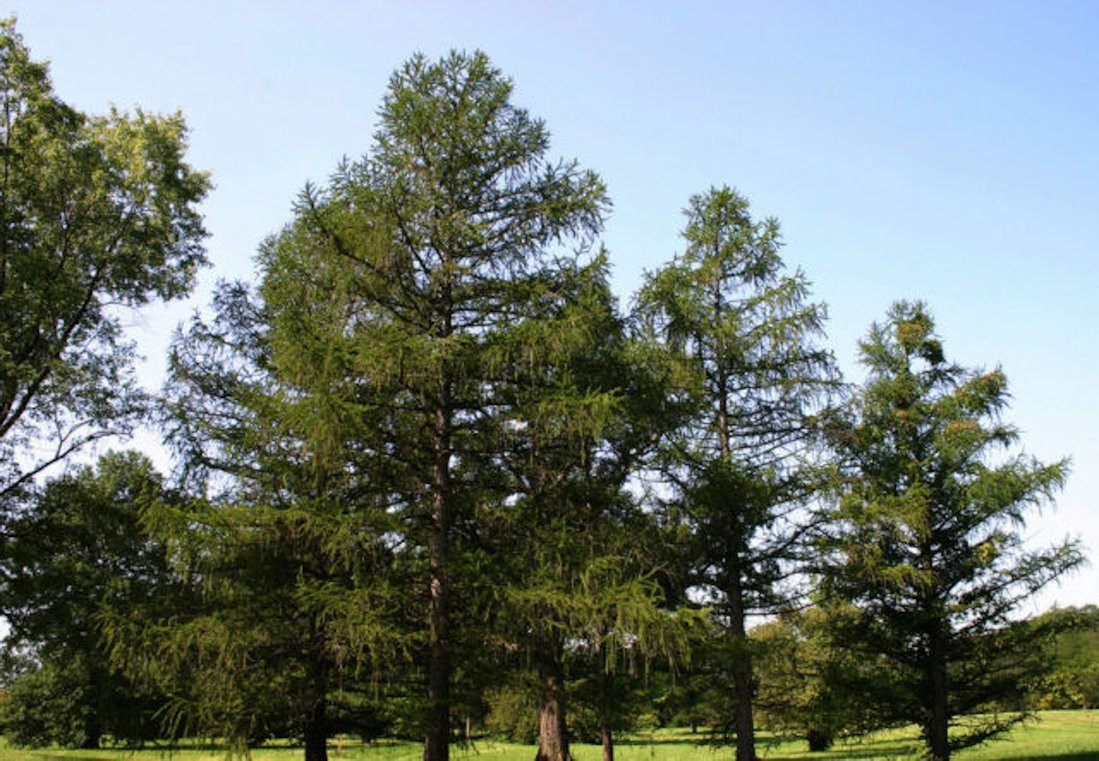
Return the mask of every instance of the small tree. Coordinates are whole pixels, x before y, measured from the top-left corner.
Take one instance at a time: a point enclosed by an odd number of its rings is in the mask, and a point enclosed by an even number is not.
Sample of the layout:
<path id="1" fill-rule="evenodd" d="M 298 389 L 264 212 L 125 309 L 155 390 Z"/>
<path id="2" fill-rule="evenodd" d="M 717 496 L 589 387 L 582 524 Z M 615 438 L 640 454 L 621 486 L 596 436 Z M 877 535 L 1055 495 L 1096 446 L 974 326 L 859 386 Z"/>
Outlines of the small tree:
<path id="1" fill-rule="evenodd" d="M 857 735 L 905 722 L 890 714 L 892 684 L 890 664 L 881 658 L 867 659 L 864 654 L 856 654 L 835 640 L 833 633 L 843 625 L 835 617 L 850 614 L 849 610 L 827 612 L 818 606 L 786 613 L 752 630 L 751 637 L 756 646 L 757 703 L 762 724 L 771 731 L 787 733 L 806 739 L 810 752 L 824 751 L 832 746 L 837 737 Z"/>
<path id="2" fill-rule="evenodd" d="M 831 598 L 854 606 L 861 614 L 851 619 L 841 636 L 851 647 L 884 657 L 893 665 L 900 711 L 921 729 L 930 758 L 947 760 L 954 749 L 970 746 L 1000 733 L 1021 719 L 1021 714 L 988 714 L 956 722 L 956 718 L 1023 691 L 1036 648 L 1034 628 L 1014 617 L 1020 602 L 1084 561 L 1078 546 L 1070 541 L 1038 552 L 1024 550 L 1020 533 L 1028 511 L 1048 501 L 1066 478 L 1067 462 L 1046 465 L 1019 454 L 994 455 L 1018 442 L 1018 432 L 998 419 L 1008 397 L 1003 371 L 975 372 L 948 362 L 924 304 L 899 302 L 890 309 L 886 323 L 875 324 L 859 348 L 870 377 L 830 434 L 838 455 L 841 480 L 830 536 L 824 589 Z"/>
<path id="3" fill-rule="evenodd" d="M 6 655 L 30 654 L 29 668 L 15 679 L 3 704 L 2 718 L 6 734 L 19 745 L 52 744 L 97 748 L 104 734 L 117 740 L 135 742 L 154 737 L 162 730 L 154 718 L 164 695 L 144 692 L 112 665 L 102 634 L 101 615 L 110 609 L 123 616 L 153 600 L 175 597 L 180 580 L 169 566 L 166 546 L 146 533 L 145 514 L 163 504 L 178 504 L 180 497 L 164 487 L 150 463 L 140 455 L 111 453 L 101 458 L 96 468 L 86 467 L 45 483 L 31 510 L 11 521 L 5 555 L 0 562 L 0 588 L 10 629 L 4 643 Z"/>
<path id="4" fill-rule="evenodd" d="M 291 225 L 263 246 L 259 259 L 262 280 L 257 295 L 241 284 L 224 285 L 215 296 L 216 317 L 209 322 L 196 318 L 174 343 L 168 392 L 170 432 L 188 475 L 205 494 L 187 507 L 157 514 L 157 529 L 175 548 L 174 559 L 190 570 L 202 594 L 198 605 L 139 622 L 116 618 L 111 635 L 121 659 L 174 693 L 173 717 L 194 729 L 229 738 L 235 751 L 272 734 L 302 737 L 306 761 L 325 761 L 333 695 L 362 672 L 368 679 L 405 644 L 395 621 L 399 607 L 390 594 L 393 552 L 383 535 L 396 527 L 383 502 L 387 481 L 380 478 L 373 431 L 382 425 L 378 415 L 359 415 L 357 379 L 347 368 L 349 346 L 355 339 L 355 316 L 345 309 L 343 259 L 323 263 L 309 259 L 309 233 L 300 225 Z"/>

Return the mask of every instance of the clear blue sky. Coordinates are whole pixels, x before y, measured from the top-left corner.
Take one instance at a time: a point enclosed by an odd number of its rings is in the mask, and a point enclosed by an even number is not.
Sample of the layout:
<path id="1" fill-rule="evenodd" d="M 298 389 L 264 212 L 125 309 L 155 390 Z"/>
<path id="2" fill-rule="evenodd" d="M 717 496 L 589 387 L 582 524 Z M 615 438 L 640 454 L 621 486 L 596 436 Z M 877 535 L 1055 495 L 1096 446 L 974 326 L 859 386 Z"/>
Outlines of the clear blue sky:
<path id="1" fill-rule="evenodd" d="M 1099 3 L 1077 2 L 643 2 L 356 2 L 0 0 L 15 15 L 33 57 L 50 59 L 56 91 L 85 112 L 116 106 L 184 112 L 192 128 L 191 163 L 212 173 L 216 187 L 205 206 L 212 266 L 191 306 L 150 310 L 132 325 L 150 359 L 145 375 L 157 386 L 170 329 L 192 309 L 205 303 L 216 278 L 250 277 L 256 243 L 288 221 L 291 202 L 306 180 L 323 181 L 342 156 L 357 156 L 369 148 L 379 102 L 390 72 L 416 50 L 437 57 L 452 48 L 483 49 L 516 83 L 515 100 L 548 122 L 556 155 L 576 158 L 605 177 L 615 205 L 603 238 L 613 257 L 619 294 L 627 302 L 644 269 L 657 267 L 680 248 L 681 211 L 690 196 L 716 184 L 732 184 L 752 199 L 755 212 L 782 220 L 789 266 L 803 268 L 831 312 L 830 339 L 851 380 L 861 376 L 853 361 L 855 342 L 895 298 L 926 299 L 936 315 L 949 355 L 967 366 L 1004 367 L 1015 398 L 1007 417 L 1021 427 L 1026 450 L 1045 460 L 1072 456 L 1074 474 L 1056 509 L 1046 511 L 1025 529 L 1037 543 L 1076 535 L 1099 554 L 1099 401 L 1099 59 Z M 1094 566 L 1043 597 L 1042 604 L 1099 602 Z"/>

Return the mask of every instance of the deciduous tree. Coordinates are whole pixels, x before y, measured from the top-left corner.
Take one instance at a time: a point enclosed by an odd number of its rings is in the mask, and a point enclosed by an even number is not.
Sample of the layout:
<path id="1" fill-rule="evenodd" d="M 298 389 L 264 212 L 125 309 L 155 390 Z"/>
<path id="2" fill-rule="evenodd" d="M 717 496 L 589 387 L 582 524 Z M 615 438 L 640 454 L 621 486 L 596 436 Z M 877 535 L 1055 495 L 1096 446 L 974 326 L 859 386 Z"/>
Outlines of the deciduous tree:
<path id="1" fill-rule="evenodd" d="M 170 567 L 167 546 L 149 534 L 145 524 L 146 514 L 162 505 L 179 504 L 180 496 L 168 489 L 146 459 L 133 453 L 112 453 L 101 458 L 95 468 L 85 467 L 46 483 L 30 509 L 11 521 L 0 583 L 9 630 L 3 646 L 8 654 L 23 655 L 29 663 L 27 671 L 16 679 L 4 704 L 5 733 L 21 744 L 63 744 L 95 749 L 106 734 L 118 742 L 135 742 L 156 737 L 162 731 L 156 716 L 165 696 L 144 690 L 112 664 L 102 629 L 102 617 L 108 610 L 123 616 L 156 600 L 177 599 L 181 580 Z"/>
<path id="2" fill-rule="evenodd" d="M 426 563 L 420 587 L 425 605 L 427 682 L 425 761 L 445 761 L 449 754 L 452 654 L 462 628 L 451 625 L 471 607 L 455 608 L 454 595 L 473 580 L 462 578 L 456 558 L 477 534 L 473 511 L 483 487 L 463 476 L 493 452 L 485 450 L 486 430 L 494 429 L 502 401 L 497 394 L 508 363 L 495 361 L 491 349 L 502 333 L 537 309 L 546 280 L 538 272 L 583 253 L 600 226 L 607 203 L 602 181 L 573 162 L 547 161 L 548 133 L 543 124 L 511 102 L 512 84 L 481 54 L 452 54 L 436 62 L 417 55 L 394 74 L 380 110 L 381 120 L 373 149 L 361 160 L 341 167 L 328 187 L 307 196 L 302 215 L 331 252 L 354 264 L 357 281 L 348 305 L 360 318 L 363 330 L 356 361 L 363 377 L 374 384 L 378 399 L 400 423 L 388 429 L 385 448 L 402 483 L 394 490 L 408 543 Z"/>
<path id="3" fill-rule="evenodd" d="M 139 307 L 153 300 L 184 297 L 193 284 L 196 269 L 206 261 L 201 242 L 205 234 L 196 206 L 209 189 L 208 179 L 185 163 L 186 129 L 180 114 L 164 117 L 139 112 L 88 116 L 63 103 L 53 94 L 46 65 L 32 61 L 11 19 L 0 23 L 0 508 L 8 512 L 36 475 L 97 438 L 130 431 L 146 402 L 132 374 L 133 346 L 124 336 L 119 317 L 123 309 Z"/>

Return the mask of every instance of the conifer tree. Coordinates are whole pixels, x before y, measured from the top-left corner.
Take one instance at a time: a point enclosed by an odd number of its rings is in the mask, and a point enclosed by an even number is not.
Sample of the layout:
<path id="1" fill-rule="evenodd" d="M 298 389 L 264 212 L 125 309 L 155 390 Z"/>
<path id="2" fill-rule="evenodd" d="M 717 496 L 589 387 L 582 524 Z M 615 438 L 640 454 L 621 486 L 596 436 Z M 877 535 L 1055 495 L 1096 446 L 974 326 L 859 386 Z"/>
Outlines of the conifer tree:
<path id="1" fill-rule="evenodd" d="M 569 761 L 567 680 L 581 676 L 598 685 L 595 708 L 607 761 L 613 756 L 614 675 L 626 659 L 657 652 L 681 656 L 692 621 L 667 610 L 665 591 L 655 578 L 668 570 L 660 563 L 664 551 L 656 524 L 625 488 L 641 457 L 650 449 L 662 418 L 665 387 L 640 361 L 610 293 L 604 256 L 585 267 L 559 267 L 536 312 L 501 336 L 500 351 L 509 358 L 510 377 L 498 387 L 503 404 L 498 441 L 504 445 L 490 463 L 503 474 L 496 519 L 490 531 L 502 568 L 499 616 L 501 636 L 531 668 L 528 675 L 539 711 L 538 760 Z"/>
<path id="2" fill-rule="evenodd" d="M 183 729 L 228 737 L 236 750 L 272 734 L 302 737 L 307 761 L 325 761 L 333 696 L 344 673 L 374 675 L 403 646 L 389 589 L 393 557 L 383 537 L 393 526 L 386 508 L 372 432 L 376 417 L 357 414 L 355 382 L 346 368 L 348 345 L 354 335 L 354 321 L 340 297 L 344 273 L 338 268 L 302 268 L 302 259 L 285 256 L 308 245 L 308 233 L 293 224 L 263 245 L 259 259 L 261 282 L 257 294 L 242 284 L 224 284 L 216 294 L 214 320 L 195 319 L 174 343 L 165 421 L 195 498 L 186 509 L 166 510 L 152 516 L 155 530 L 174 546 L 174 558 L 196 587 L 200 602 L 188 609 L 118 617 L 111 625 L 117 658 L 173 694 L 172 717 Z"/>
<path id="3" fill-rule="evenodd" d="M 1008 401 L 1005 375 L 998 368 L 984 373 L 949 363 L 924 304 L 899 302 L 890 309 L 886 322 L 874 326 L 859 348 L 870 376 L 831 433 L 842 473 L 831 533 L 824 589 L 832 599 L 855 607 L 859 613 L 838 634 L 842 643 L 890 662 L 899 713 L 920 727 L 929 758 L 945 761 L 953 751 L 998 735 L 1023 717 L 1021 713 L 982 713 L 959 722 L 955 718 L 1022 692 L 1042 629 L 1017 618 L 1018 604 L 1083 561 L 1078 546 L 1070 541 L 1042 550 L 1025 550 L 1020 531 L 1030 510 L 1046 503 L 1065 481 L 1067 461 L 1046 465 L 1013 451 L 1019 432 L 999 418 Z"/>
<path id="4" fill-rule="evenodd" d="M 204 578 L 205 608 L 164 623 L 161 633 L 196 686 L 181 708 L 241 744 L 270 732 L 289 732 L 304 739 L 306 761 L 325 759 L 332 697 L 343 674 L 375 674 L 403 646 L 390 587 L 394 557 L 383 536 L 392 529 L 374 434 L 381 422 L 375 414 L 362 414 L 352 374 L 347 371 L 349 344 L 354 338 L 354 316 L 346 312 L 340 268 L 304 267 L 299 254 L 309 235 L 293 224 L 265 244 L 258 259 L 262 278 L 257 295 L 241 284 L 224 285 L 217 294 L 214 321 L 195 320 L 173 346 L 170 433 L 191 482 L 204 497 L 192 511 L 162 517 L 161 528 L 168 535 L 190 534 L 179 557 Z"/>
<path id="5" fill-rule="evenodd" d="M 343 165 L 326 188 L 308 192 L 301 216 L 328 251 L 353 265 L 355 282 L 348 304 L 361 330 L 353 370 L 395 422 L 385 429 L 383 447 L 391 459 L 394 498 L 409 556 L 423 561 L 417 590 L 423 601 L 426 642 L 425 761 L 446 761 L 451 731 L 452 656 L 458 638 L 465 636 L 455 617 L 475 613 L 468 602 L 455 607 L 455 594 L 465 597 L 474 580 L 461 577 L 459 556 L 477 546 L 475 512 L 485 486 L 467 476 L 497 449 L 490 439 L 501 405 L 500 390 L 511 365 L 492 352 L 501 334 L 538 309 L 547 273 L 585 253 L 608 205 L 601 180 L 573 163 L 547 161 L 548 133 L 542 123 L 511 103 L 512 84 L 481 54 L 454 53 L 436 62 L 417 55 L 394 74 L 380 110 L 381 120 L 373 148 L 362 160 Z"/>
<path id="6" fill-rule="evenodd" d="M 837 382 L 831 355 L 815 343 L 823 334 L 824 306 L 806 301 L 809 287 L 803 274 L 783 275 L 778 222 L 752 220 L 746 199 L 725 186 L 691 198 L 686 214 L 686 252 L 647 278 L 638 298 L 639 316 L 677 357 L 689 379 L 695 408 L 666 440 L 664 472 L 676 495 L 674 503 L 695 540 L 692 552 L 696 584 L 710 594 L 715 615 L 726 631 L 734 705 L 732 727 L 739 761 L 755 761 L 752 703 L 752 671 L 747 625 L 749 615 L 776 611 L 787 599 L 784 583 L 799 552 L 799 512 L 807 489 L 797 463 L 813 431 L 810 417 Z"/>

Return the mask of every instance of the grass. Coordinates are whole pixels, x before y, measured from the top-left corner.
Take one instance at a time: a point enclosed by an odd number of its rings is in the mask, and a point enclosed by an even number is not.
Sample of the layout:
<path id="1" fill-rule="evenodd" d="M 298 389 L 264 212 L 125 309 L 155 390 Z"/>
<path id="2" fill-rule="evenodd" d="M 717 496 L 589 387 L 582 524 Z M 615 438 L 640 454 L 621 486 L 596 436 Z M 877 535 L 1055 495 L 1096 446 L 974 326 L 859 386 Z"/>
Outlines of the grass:
<path id="1" fill-rule="evenodd" d="M 1039 720 L 1020 726 L 1004 738 L 955 755 L 961 761 L 1099 761 L 1099 711 L 1053 711 L 1041 713 Z M 765 735 L 760 738 L 759 755 L 766 761 L 841 761 L 873 761 L 877 759 L 918 759 L 922 750 L 916 732 L 910 730 L 881 733 L 835 746 L 825 753 L 808 753 L 803 742 L 771 741 Z M 663 730 L 650 734 L 640 734 L 616 745 L 616 761 L 731 761 L 733 754 L 730 748 L 712 748 L 701 743 L 701 735 L 692 735 L 686 730 Z M 92 751 L 47 749 L 33 750 L 11 749 L 0 746 L 0 761 L 225 761 L 224 751 L 203 746 L 170 751 L 151 749 L 139 751 L 115 750 Z M 331 761 L 420 761 L 422 750 L 418 744 L 403 742 L 378 742 L 366 745 L 346 741 L 340 756 L 333 741 L 329 753 Z M 532 761 L 535 752 L 531 746 L 484 740 L 452 751 L 453 761 Z M 254 761 L 296 761 L 302 758 L 302 749 L 283 744 L 256 749 L 252 755 Z M 601 761 L 601 750 L 598 745 L 574 744 L 572 748 L 576 761 Z"/>

